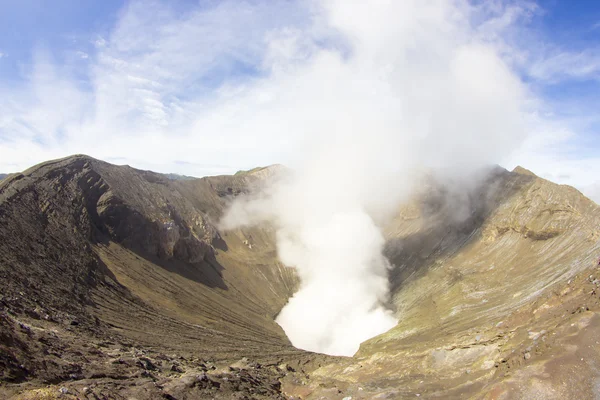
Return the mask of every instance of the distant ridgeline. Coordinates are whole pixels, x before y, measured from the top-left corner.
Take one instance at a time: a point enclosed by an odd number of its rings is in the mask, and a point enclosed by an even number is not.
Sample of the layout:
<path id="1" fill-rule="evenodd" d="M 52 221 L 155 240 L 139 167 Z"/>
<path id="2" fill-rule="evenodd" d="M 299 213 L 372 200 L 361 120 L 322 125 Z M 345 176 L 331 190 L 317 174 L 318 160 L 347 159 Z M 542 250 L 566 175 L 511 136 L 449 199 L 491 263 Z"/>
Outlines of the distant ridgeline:
<path id="1" fill-rule="evenodd" d="M 166 174 L 162 174 L 169 179 L 174 180 L 189 180 L 198 179 L 198 178 L 190 176 L 183 175 L 172 173 L 168 173 Z M 0 180 L 2 180 L 11 174 L 1 173 L 0 174 Z"/>
<path id="2" fill-rule="evenodd" d="M 269 167 L 258 167 L 248 170 L 240 170 L 235 173 L 235 175 L 240 175 L 252 173 L 260 171 L 265 169 Z"/>
<path id="3" fill-rule="evenodd" d="M 190 176 L 183 175 L 171 173 L 167 173 L 169 174 L 162 174 L 165 176 L 169 179 L 174 180 L 189 180 L 198 179 L 198 178 Z M 0 180 L 2 176 L 0 173 Z"/>

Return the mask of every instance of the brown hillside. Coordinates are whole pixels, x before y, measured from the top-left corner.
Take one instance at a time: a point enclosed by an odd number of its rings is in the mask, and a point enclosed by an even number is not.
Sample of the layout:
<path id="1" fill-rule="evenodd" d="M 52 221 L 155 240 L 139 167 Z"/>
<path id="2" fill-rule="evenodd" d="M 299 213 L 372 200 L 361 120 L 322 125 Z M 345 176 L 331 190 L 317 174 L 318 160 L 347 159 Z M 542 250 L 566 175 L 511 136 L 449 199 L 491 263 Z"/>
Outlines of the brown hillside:
<path id="1" fill-rule="evenodd" d="M 595 334 L 599 325 L 600 271 L 596 270 L 600 249 L 600 209 L 573 188 L 552 184 L 519 167 L 512 172 L 496 169 L 464 191 L 427 179 L 413 201 L 400 207 L 385 229 L 388 240 L 385 252 L 394 266 L 390 274 L 392 304 L 399 321 L 395 328 L 364 343 L 354 358 L 331 357 L 295 350 L 273 319 L 299 285 L 294 270 L 277 262 L 273 228 L 267 226 L 219 233 L 214 224 L 236 195 L 256 190 L 277 168 L 259 168 L 229 176 L 174 180 L 160 174 L 110 164 L 82 155 L 41 164 L 0 181 L 0 397 L 47 398 L 302 398 L 312 399 L 431 398 L 593 398 L 600 351 Z"/>

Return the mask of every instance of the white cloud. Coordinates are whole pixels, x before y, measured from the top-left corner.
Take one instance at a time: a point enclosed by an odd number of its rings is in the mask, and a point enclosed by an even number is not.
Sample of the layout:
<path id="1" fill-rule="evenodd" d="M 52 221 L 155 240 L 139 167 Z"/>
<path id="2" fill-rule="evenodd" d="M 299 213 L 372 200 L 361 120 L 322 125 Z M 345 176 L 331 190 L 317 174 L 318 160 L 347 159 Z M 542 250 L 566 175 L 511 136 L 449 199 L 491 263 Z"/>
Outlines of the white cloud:
<path id="1" fill-rule="evenodd" d="M 92 42 L 97 48 L 101 48 L 105 46 L 107 42 L 106 41 L 104 38 L 99 36 Z"/>
<path id="2" fill-rule="evenodd" d="M 123 10 L 115 28 L 107 38 L 98 37 L 95 42 L 97 53 L 91 58 L 88 71 L 89 85 L 71 74 L 72 66 L 55 64 L 49 54 L 38 54 L 25 83 L 18 86 L 11 82 L 0 82 L 2 92 L 11 94 L 0 99 L 3 106 L 0 112 L 0 169 L 21 169 L 45 159 L 75 153 L 87 153 L 100 158 L 112 157 L 127 160 L 147 160 L 136 164 L 141 167 L 160 166 L 165 169 L 197 175 L 228 172 L 240 167 L 249 167 L 266 161 L 264 154 L 254 154 L 257 145 L 237 123 L 225 119 L 223 113 L 234 113 L 226 99 L 253 82 L 241 78 L 239 72 L 249 68 L 261 68 L 267 35 L 280 28 L 300 25 L 295 20 L 301 15 L 285 4 L 280 5 L 221 2 L 215 6 L 178 15 L 166 5 L 156 2 L 136 1 Z M 204 168 L 198 164 L 175 164 L 176 160 L 193 161 L 206 158 L 206 165 L 224 165 L 228 168 Z M 229 76 L 238 76 L 237 80 L 225 80 Z"/>
<path id="3" fill-rule="evenodd" d="M 575 79 L 592 79 L 597 80 L 600 76 L 600 56 L 599 49 L 587 49 L 580 51 L 568 51 L 557 49 L 534 63 L 529 68 L 529 74 L 533 77 L 540 80 L 554 82 L 568 78 Z"/>
<path id="4" fill-rule="evenodd" d="M 518 105 L 489 97 L 484 90 L 471 100 L 472 113 L 459 114 L 464 105 L 455 104 L 448 98 L 454 91 L 487 88 L 488 75 L 471 64 L 481 61 L 498 76 L 510 75 L 510 68 L 523 66 L 540 79 L 559 79 L 568 73 L 579 76 L 595 73 L 591 50 L 578 57 L 561 56 L 558 48 L 549 56 L 532 55 L 530 42 L 524 48 L 516 45 L 529 20 L 539 14 L 539 8 L 533 2 L 481 2 L 476 8 L 458 0 L 452 8 L 443 1 L 410 2 L 392 9 L 334 1 L 312 2 L 217 2 L 180 13 L 170 8 L 168 3 L 142 0 L 129 3 L 121 12 L 111 32 L 93 38 L 94 52 L 89 54 L 85 64 L 59 65 L 50 54 L 38 54 L 23 84 L 0 80 L 0 103 L 0 170 L 24 169 L 37 162 L 74 153 L 86 153 L 101 158 L 119 159 L 137 166 L 198 175 L 225 172 L 275 162 L 293 163 L 297 144 L 307 133 L 358 127 L 407 126 L 422 132 L 422 148 L 433 149 L 433 137 L 445 151 L 431 151 L 427 158 L 443 165 L 441 154 L 455 152 L 452 136 L 437 137 L 428 133 L 449 128 L 431 115 L 457 112 L 453 128 L 469 123 L 479 128 L 471 139 L 474 144 L 503 130 L 516 137 L 526 135 L 508 118 L 491 127 L 484 118 L 472 118 L 492 104 L 501 112 L 509 112 Z M 500 157 L 519 141 L 498 140 L 495 154 L 481 153 L 481 157 L 492 161 Z M 441 63 L 455 79 L 440 78 L 438 64 L 462 42 L 451 63 Z M 525 85 L 520 89 L 530 109 L 544 109 L 543 100 L 528 95 Z M 425 49 L 416 49 L 416 33 L 427 39 Z M 510 81 L 504 89 L 508 94 L 521 83 Z M 457 30 L 455 20 L 463 18 L 468 26 Z M 433 21 L 442 22 L 428 31 L 422 30 Z M 539 131 L 539 125 L 526 128 Z M 498 86 L 507 83 L 501 77 Z"/>
<path id="5" fill-rule="evenodd" d="M 600 67 L 599 50 L 597 46 L 585 47 L 576 40 L 570 43 L 555 43 L 538 28 L 539 24 L 529 24 L 544 18 L 548 10 L 544 9 L 544 4 L 540 5 L 532 1 L 513 2 L 509 1 L 491 1 L 480 3 L 476 8 L 484 17 L 480 32 L 487 40 L 494 41 L 501 52 L 504 59 L 530 79 L 536 80 L 543 84 L 550 84 L 572 79 L 598 79 Z M 596 29 L 598 24 L 594 24 L 591 29 Z"/>

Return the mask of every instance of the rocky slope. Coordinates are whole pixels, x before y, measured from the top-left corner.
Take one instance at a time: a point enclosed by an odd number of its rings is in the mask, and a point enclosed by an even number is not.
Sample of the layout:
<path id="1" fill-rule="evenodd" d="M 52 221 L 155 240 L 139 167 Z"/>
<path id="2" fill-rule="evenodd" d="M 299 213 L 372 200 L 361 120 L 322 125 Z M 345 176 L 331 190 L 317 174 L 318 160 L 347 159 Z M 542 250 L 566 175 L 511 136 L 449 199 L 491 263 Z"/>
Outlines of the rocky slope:
<path id="1" fill-rule="evenodd" d="M 512 172 L 497 169 L 462 192 L 428 180 L 412 203 L 401 205 L 395 218 L 384 228 L 389 241 L 385 251 L 395 267 L 389 272 L 394 308 L 400 323 L 393 329 L 364 343 L 354 358 L 330 357 L 296 350 L 273 319 L 299 285 L 294 270 L 278 263 L 270 226 L 220 233 L 214 225 L 231 199 L 259 187 L 277 168 L 256 169 L 229 176 L 174 180 L 160 174 L 109 164 L 82 155 L 38 165 L 0 181 L 0 396 L 26 398 L 306 398 L 310 399 L 431 398 L 594 398 L 600 350 L 593 332 L 598 323 L 600 272 L 596 270 L 600 249 L 600 209 L 573 188 L 556 185 L 519 168 Z"/>
<path id="2" fill-rule="evenodd" d="M 571 187 L 557 185 L 541 179 L 520 167 L 511 173 L 500 169 L 493 172 L 470 192 L 457 195 L 441 185 L 428 185 L 414 202 L 401 207 L 396 217 L 386 228 L 388 238 L 387 255 L 394 265 L 390 278 L 398 325 L 386 333 L 365 342 L 352 360 L 329 365 L 314 372 L 313 377 L 337 377 L 336 385 L 351 393 L 354 398 L 457 398 L 595 398 L 599 346 L 589 329 L 598 322 L 597 266 L 600 253 L 600 211 L 598 206 Z M 574 365 L 558 366 L 552 362 L 557 359 L 569 359 Z M 577 364 L 574 354 L 587 354 Z"/>
<path id="3" fill-rule="evenodd" d="M 168 353 L 167 371 L 180 356 L 188 360 L 236 360 L 247 356 L 255 362 L 277 364 L 285 357 L 302 360 L 304 356 L 291 345 L 273 318 L 296 288 L 297 282 L 294 271 L 277 263 L 270 230 L 238 230 L 221 237 L 213 225 L 230 198 L 246 190 L 260 179 L 251 175 L 174 181 L 156 173 L 115 166 L 81 155 L 39 165 L 0 183 L 0 270 L 3 343 L 0 364 L 4 382 L 21 382 L 32 379 L 49 383 L 100 376 L 123 376 L 113 364 L 126 355 L 132 360 L 122 363 L 135 369 L 140 363 L 139 348 L 164 356 Z"/>

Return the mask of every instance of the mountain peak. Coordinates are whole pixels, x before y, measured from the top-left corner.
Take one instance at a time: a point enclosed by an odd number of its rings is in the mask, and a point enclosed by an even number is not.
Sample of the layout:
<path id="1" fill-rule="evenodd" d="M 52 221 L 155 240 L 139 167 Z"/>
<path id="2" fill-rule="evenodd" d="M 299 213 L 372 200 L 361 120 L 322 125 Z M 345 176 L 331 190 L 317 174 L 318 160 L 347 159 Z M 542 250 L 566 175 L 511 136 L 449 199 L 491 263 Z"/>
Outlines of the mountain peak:
<path id="1" fill-rule="evenodd" d="M 518 166 L 514 168 L 512 172 L 517 174 L 530 176 L 537 177 L 537 175 L 531 171 L 521 166 Z"/>

